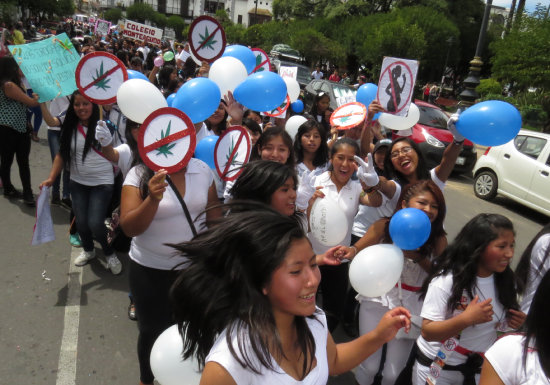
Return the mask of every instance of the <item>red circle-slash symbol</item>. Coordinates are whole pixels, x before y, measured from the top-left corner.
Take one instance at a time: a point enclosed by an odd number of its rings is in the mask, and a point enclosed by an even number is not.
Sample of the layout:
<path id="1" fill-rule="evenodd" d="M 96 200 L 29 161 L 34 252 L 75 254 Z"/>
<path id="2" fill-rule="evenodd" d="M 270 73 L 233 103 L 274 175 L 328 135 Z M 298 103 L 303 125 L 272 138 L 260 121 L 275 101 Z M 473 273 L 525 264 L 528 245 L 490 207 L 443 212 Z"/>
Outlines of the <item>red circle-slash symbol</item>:
<path id="1" fill-rule="evenodd" d="M 223 55 L 226 44 L 226 38 L 224 29 L 217 20 L 209 16 L 201 16 L 194 20 L 189 29 L 188 35 L 189 37 L 190 48 L 193 54 L 197 59 L 211 63 Z M 214 49 L 213 43 L 214 39 L 219 32 L 219 39 L 221 39 L 221 44 L 217 44 Z M 195 30 L 199 31 L 199 35 L 202 39 L 202 41 L 196 41 L 198 40 L 194 33 Z M 201 51 L 211 53 L 211 55 L 206 55 L 200 52 Z M 210 25 L 211 30 L 207 30 Z M 214 52 L 209 52 L 208 50 L 212 50 Z"/>
<path id="2" fill-rule="evenodd" d="M 233 126 L 224 133 L 218 140 L 215 146 L 214 153 L 214 160 L 217 172 L 221 179 L 225 181 L 235 181 L 244 170 L 243 165 L 247 163 L 250 157 L 251 149 L 251 144 L 249 135 L 246 129 L 241 126 Z M 222 142 L 225 147 L 225 138 L 234 136 L 235 131 L 239 133 L 236 143 L 232 141 L 224 152 L 226 159 L 218 157 L 218 150 Z M 245 156 L 243 162 L 237 164 L 236 160 L 239 150 L 243 150 L 242 145 L 243 139 L 245 142 Z"/>

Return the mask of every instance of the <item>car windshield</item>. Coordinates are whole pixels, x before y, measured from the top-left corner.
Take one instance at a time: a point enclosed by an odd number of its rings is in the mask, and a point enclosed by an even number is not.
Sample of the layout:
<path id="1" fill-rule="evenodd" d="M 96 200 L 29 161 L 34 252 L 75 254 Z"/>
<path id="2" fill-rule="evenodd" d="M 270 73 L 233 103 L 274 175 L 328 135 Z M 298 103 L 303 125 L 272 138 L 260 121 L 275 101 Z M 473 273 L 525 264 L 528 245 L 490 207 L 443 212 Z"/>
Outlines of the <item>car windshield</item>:
<path id="1" fill-rule="evenodd" d="M 296 50 L 287 45 L 283 44 L 277 44 L 275 45 L 274 45 L 271 51 L 293 56 L 300 57 L 300 53 Z"/>
<path id="2" fill-rule="evenodd" d="M 445 113 L 438 109 L 420 105 L 418 105 L 420 112 L 420 118 L 418 123 L 424 125 L 440 129 L 447 129 L 447 121 L 448 119 Z"/>
<path id="3" fill-rule="evenodd" d="M 336 98 L 343 97 L 353 97 L 355 96 L 357 91 L 354 89 L 349 87 L 343 86 L 337 84 L 333 84 L 334 95 Z"/>

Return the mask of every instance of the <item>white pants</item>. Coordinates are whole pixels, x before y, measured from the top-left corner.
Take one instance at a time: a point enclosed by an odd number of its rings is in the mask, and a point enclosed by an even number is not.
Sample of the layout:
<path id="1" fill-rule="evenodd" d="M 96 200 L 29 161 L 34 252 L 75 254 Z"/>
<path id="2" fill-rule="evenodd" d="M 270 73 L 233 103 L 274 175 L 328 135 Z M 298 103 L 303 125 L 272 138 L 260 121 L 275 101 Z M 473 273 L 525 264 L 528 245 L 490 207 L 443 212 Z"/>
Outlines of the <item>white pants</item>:
<path id="1" fill-rule="evenodd" d="M 463 375 L 458 371 L 441 370 L 441 374 L 436 381 L 436 385 L 461 385 L 464 379 Z M 426 379 L 429 372 L 429 367 L 421 365 L 416 361 L 413 367 L 412 382 L 413 385 L 425 385 Z M 475 375 L 476 384 L 479 384 L 480 377 L 479 373 Z"/>
<path id="2" fill-rule="evenodd" d="M 416 340 L 410 339 L 393 339 L 387 345 L 386 360 L 383 371 L 383 376 L 382 385 L 393 385 L 397 377 L 404 367 L 414 344 Z M 376 327 L 382 317 L 389 309 L 378 302 L 362 301 L 360 306 L 359 315 L 359 330 L 361 335 L 371 331 Z M 379 369 L 381 357 L 382 349 L 379 349 L 357 367 L 355 371 L 355 377 L 357 382 L 361 385 L 371 385 L 375 376 Z"/>

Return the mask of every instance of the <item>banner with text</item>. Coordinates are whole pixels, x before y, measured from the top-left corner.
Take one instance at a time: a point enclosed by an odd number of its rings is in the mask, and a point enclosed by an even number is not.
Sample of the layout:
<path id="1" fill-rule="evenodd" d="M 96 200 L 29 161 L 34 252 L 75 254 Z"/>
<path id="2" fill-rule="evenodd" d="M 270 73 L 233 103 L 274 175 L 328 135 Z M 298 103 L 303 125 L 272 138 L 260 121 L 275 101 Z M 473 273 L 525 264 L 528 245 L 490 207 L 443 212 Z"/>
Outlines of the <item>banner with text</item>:
<path id="1" fill-rule="evenodd" d="M 65 33 L 37 42 L 21 45 L 9 45 L 9 49 L 34 92 L 38 94 L 40 102 L 48 101 L 58 97 L 72 94 L 77 88 L 74 74 L 80 58 L 66 33 Z"/>
<path id="2" fill-rule="evenodd" d="M 135 22 L 129 20 L 125 20 L 124 25 L 123 32 L 123 36 L 126 37 L 141 41 L 145 41 L 154 45 L 160 46 L 161 41 L 163 32 L 162 29 Z"/>

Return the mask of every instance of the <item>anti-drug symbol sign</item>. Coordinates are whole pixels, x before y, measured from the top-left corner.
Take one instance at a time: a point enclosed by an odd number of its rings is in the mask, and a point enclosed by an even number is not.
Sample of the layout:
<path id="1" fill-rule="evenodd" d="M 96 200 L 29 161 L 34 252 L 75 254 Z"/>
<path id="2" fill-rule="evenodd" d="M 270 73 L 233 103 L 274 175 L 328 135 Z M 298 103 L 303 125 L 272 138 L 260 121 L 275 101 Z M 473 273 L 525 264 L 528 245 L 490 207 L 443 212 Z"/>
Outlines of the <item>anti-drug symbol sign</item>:
<path id="1" fill-rule="evenodd" d="M 181 111 L 177 109 L 169 107 L 165 107 L 157 110 L 150 114 L 143 123 L 140 129 L 138 139 L 138 147 L 141 158 L 148 167 L 154 171 L 165 169 L 169 174 L 177 172 L 186 166 L 191 158 L 196 146 L 196 132 L 193 124 L 188 116 Z"/>
<path id="2" fill-rule="evenodd" d="M 287 95 L 285 101 L 278 107 L 271 111 L 264 112 L 263 114 L 267 116 L 272 117 L 285 118 L 287 112 L 290 105 L 290 98 L 288 94 Z"/>
<path id="3" fill-rule="evenodd" d="M 224 30 L 219 22 L 214 18 L 207 16 L 201 16 L 194 20 L 190 27 L 188 35 L 191 51 L 196 58 L 206 61 L 210 63 L 219 58 L 224 52 L 226 44 L 226 38 Z"/>
<path id="4" fill-rule="evenodd" d="M 412 60 L 389 57 L 385 57 L 382 64 L 381 74 L 378 86 L 377 98 L 382 106 L 387 112 L 402 116 L 406 116 L 408 112 L 412 97 L 418 69 L 418 61 Z"/>
<path id="5" fill-rule="evenodd" d="M 259 48 L 253 48 L 251 49 L 254 54 L 256 58 L 256 64 L 254 70 L 251 72 L 254 73 L 264 71 L 271 71 L 271 64 L 268 56 L 266 52 Z"/>
<path id="6" fill-rule="evenodd" d="M 250 157 L 251 149 L 251 143 L 250 138 L 246 129 L 240 126 L 234 126 L 227 130 L 219 139 L 216 144 L 214 152 L 214 158 L 217 174 L 225 181 L 234 181 L 244 170 L 243 166 L 247 163 Z"/>
<path id="7" fill-rule="evenodd" d="M 346 130 L 356 126 L 365 120 L 367 112 L 366 108 L 363 104 L 356 102 L 352 102 L 341 106 L 335 110 L 332 114 L 330 118 L 330 122 L 331 126 L 338 126 L 337 128 L 340 130 Z"/>
<path id="8" fill-rule="evenodd" d="M 128 75 L 125 65 L 114 55 L 104 52 L 94 52 L 83 57 L 78 64 L 75 73 L 75 78 L 77 86 L 81 94 L 93 103 L 100 104 L 111 104 L 116 102 L 116 98 L 117 92 L 121 84 L 128 79 Z"/>

